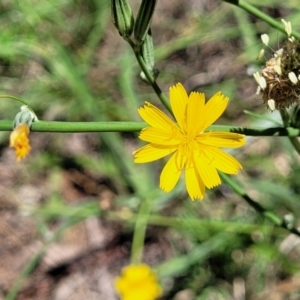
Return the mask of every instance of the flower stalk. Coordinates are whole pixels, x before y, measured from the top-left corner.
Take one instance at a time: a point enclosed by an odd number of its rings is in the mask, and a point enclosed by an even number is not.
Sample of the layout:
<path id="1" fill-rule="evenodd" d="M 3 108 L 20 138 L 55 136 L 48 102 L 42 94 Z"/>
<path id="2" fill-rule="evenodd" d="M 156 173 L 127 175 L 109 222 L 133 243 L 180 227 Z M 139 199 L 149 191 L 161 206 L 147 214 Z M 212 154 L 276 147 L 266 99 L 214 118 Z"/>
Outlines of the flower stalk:
<path id="1" fill-rule="evenodd" d="M 247 1 L 243 0 L 223 0 L 223 2 L 226 2 L 234 5 L 239 7 L 250 14 L 267 23 L 268 24 L 272 27 L 283 33 L 285 33 L 285 26 L 273 18 L 266 14 L 261 10 L 252 5 Z M 298 39 L 300 39 L 300 33 L 294 31 L 293 30 L 292 35 Z"/>
<path id="2" fill-rule="evenodd" d="M 32 123 L 31 132 L 59 132 L 63 133 L 98 132 L 138 132 L 148 125 L 144 122 L 68 122 L 46 121 L 39 120 L 39 122 Z M 300 128 L 295 128 L 291 126 L 285 127 L 269 127 L 267 128 L 258 126 L 252 127 L 244 127 L 221 125 L 212 125 L 207 128 L 208 131 L 212 130 L 217 131 L 240 133 L 249 136 L 288 136 L 295 137 L 300 136 Z M 0 131 L 11 131 L 13 120 L 0 120 Z"/>
<path id="3" fill-rule="evenodd" d="M 241 186 L 228 176 L 225 174 L 220 174 L 220 177 L 221 175 L 223 181 L 227 183 L 234 191 L 234 192 L 240 196 L 253 208 L 267 219 L 277 226 L 281 227 L 296 235 L 300 237 L 300 233 L 298 229 L 293 226 L 289 226 L 291 225 L 283 218 L 281 218 L 271 211 L 267 210 L 263 207 L 257 202 L 252 199 L 241 187 Z"/>
<path id="4" fill-rule="evenodd" d="M 146 231 L 148 222 L 148 218 L 150 214 L 151 208 L 151 202 L 149 198 L 141 200 L 139 212 L 136 220 L 135 225 L 132 245 L 131 254 L 131 264 L 139 264 L 142 262 L 142 258 L 145 240 Z"/>

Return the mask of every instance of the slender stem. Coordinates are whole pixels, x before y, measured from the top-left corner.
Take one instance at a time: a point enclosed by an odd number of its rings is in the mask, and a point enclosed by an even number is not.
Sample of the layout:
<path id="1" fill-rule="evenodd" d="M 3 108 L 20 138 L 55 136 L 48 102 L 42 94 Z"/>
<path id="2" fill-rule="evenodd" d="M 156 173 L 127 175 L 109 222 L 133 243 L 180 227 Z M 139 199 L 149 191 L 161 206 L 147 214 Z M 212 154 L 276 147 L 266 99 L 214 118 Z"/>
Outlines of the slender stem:
<path id="1" fill-rule="evenodd" d="M 31 131 L 36 132 L 60 132 L 64 133 L 73 132 L 137 132 L 148 126 L 147 123 L 141 122 L 67 122 L 45 121 L 38 121 L 32 123 Z M 213 125 L 207 128 L 207 131 L 231 132 L 243 134 L 249 136 L 284 136 L 295 137 L 300 136 L 300 129 L 291 127 L 273 127 L 269 128 L 255 127 L 248 128 L 244 127 L 227 126 L 219 125 Z M 13 120 L 0 120 L 0 131 L 11 131 L 13 126 Z"/>
<path id="2" fill-rule="evenodd" d="M 283 123 L 286 127 L 290 125 L 290 116 L 287 111 L 286 109 L 280 109 L 279 111 L 283 121 Z M 288 137 L 291 143 L 294 147 L 298 154 L 300 154 L 300 143 L 297 137 L 293 137 L 289 136 Z"/>
<path id="3" fill-rule="evenodd" d="M 129 39 L 127 39 L 127 41 L 133 50 L 137 60 L 149 83 L 152 87 L 158 97 L 171 114 L 173 115 L 168 99 L 164 93 L 162 91 L 158 85 L 155 79 L 149 71 L 145 63 L 143 58 L 140 53 L 140 47 L 136 47 L 136 45 Z"/>
<path id="4" fill-rule="evenodd" d="M 15 101 L 17 101 L 23 104 L 24 106 L 25 104 L 34 115 L 35 115 L 34 111 L 33 110 L 29 104 L 24 100 L 16 97 L 15 96 L 7 95 L 0 95 L 0 98 L 5 99 L 11 99 Z"/>
<path id="5" fill-rule="evenodd" d="M 64 133 L 73 132 L 135 132 L 139 131 L 148 126 L 146 123 L 142 122 L 66 122 L 44 121 L 38 121 L 32 123 L 31 130 L 33 132 L 60 132 Z M 13 127 L 13 120 L 0 120 L 0 131 L 12 131 Z"/>
<path id="6" fill-rule="evenodd" d="M 252 5 L 246 1 L 242 0 L 222 0 L 224 1 L 237 6 L 249 13 L 269 24 L 269 25 L 286 34 L 283 24 L 277 21 L 273 18 L 266 14 L 261 10 Z M 300 39 L 300 34 L 297 32 L 293 31 L 292 34 L 295 38 Z"/>
<path id="7" fill-rule="evenodd" d="M 227 175 L 220 173 L 221 179 L 225 182 L 239 195 L 251 206 L 258 212 L 273 223 L 278 226 L 283 228 L 296 235 L 300 237 L 300 233 L 296 228 L 279 217 L 274 213 L 265 209 L 258 203 L 251 199 L 247 193 L 234 181 Z"/>
<path id="8" fill-rule="evenodd" d="M 300 156 L 300 143 L 297 137 L 288 137 L 290 141 L 294 147 L 294 148 Z"/>
<path id="9" fill-rule="evenodd" d="M 139 131 L 143 128 L 149 126 L 143 122 L 56 122 L 40 121 L 32 123 L 32 131 L 47 132 L 134 132 Z"/>
<path id="10" fill-rule="evenodd" d="M 133 238 L 133 240 L 131 252 L 131 264 L 140 264 L 142 260 L 143 251 L 144 245 L 147 226 L 148 218 L 150 213 L 151 207 L 151 202 L 149 198 L 142 200 L 140 207 L 140 208 L 136 221 L 134 229 Z"/>
<path id="11" fill-rule="evenodd" d="M 170 106 L 168 98 L 165 95 L 161 90 L 156 81 L 151 74 L 147 68 L 142 57 L 139 53 L 135 53 L 137 60 L 146 77 L 151 85 L 156 94 L 164 105 L 173 116 L 173 113 Z"/>
<path id="12" fill-rule="evenodd" d="M 19 102 L 29 107 L 28 103 L 26 101 L 16 97 L 9 95 L 0 95 L 0 98 L 7 99 L 11 99 Z"/>

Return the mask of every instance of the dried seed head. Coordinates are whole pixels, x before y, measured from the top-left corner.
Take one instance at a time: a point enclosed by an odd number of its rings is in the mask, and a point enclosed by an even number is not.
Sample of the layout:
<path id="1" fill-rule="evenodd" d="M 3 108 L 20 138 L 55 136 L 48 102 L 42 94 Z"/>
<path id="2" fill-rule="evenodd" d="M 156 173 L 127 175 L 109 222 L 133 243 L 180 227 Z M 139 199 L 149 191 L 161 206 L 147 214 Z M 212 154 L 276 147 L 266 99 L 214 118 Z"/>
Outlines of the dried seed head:
<path id="1" fill-rule="evenodd" d="M 274 53 L 272 58 L 267 61 L 260 75 L 258 72 L 253 75 L 258 84 L 259 88 L 257 92 L 261 94 L 264 102 L 270 110 L 286 108 L 299 101 L 300 97 L 300 41 L 291 36 L 292 29 L 290 22 L 283 21 L 288 37 L 283 47 L 278 50 Z M 267 45 L 268 40 L 263 34 L 262 39 L 264 44 Z"/>

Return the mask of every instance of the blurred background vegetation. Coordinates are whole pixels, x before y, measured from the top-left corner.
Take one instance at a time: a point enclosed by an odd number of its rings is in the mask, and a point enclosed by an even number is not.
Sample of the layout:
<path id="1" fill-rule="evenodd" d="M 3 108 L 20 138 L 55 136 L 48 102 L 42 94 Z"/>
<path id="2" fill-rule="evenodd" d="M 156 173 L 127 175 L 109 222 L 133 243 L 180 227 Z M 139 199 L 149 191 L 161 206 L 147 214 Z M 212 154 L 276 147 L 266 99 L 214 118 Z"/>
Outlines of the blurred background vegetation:
<path id="1" fill-rule="evenodd" d="M 12 149 L 8 148 L 9 133 L 1 131 L 0 191 L 0 299 L 117 299 L 113 287 L 113 280 L 129 262 L 134 226 L 140 203 L 145 199 L 151 200 L 152 211 L 149 217 L 144 249 L 143 261 L 157 268 L 164 291 L 163 299 L 189 300 L 194 299 L 300 299 L 300 239 L 266 221 L 225 184 L 207 192 L 204 201 L 189 201 L 182 181 L 172 193 L 166 194 L 158 189 L 158 179 L 163 162 L 146 165 L 133 165 L 132 151 L 143 144 L 137 140 L 137 133 L 30 133 L 32 152 L 23 162 L 17 163 Z M 109 0 L 24 0 L 20 1 L 4 0 L 0 2 L 0 93 L 17 96 L 28 101 L 40 119 L 60 121 L 141 121 L 136 110 L 146 100 L 161 106 L 152 88 L 138 78 L 140 70 L 131 49 L 122 39 L 112 24 Z M 278 112 L 269 113 L 256 93 L 256 84 L 251 75 L 265 63 L 256 59 L 262 46 L 260 34 L 269 33 L 271 48 L 267 57 L 280 47 L 285 36 L 262 21 L 229 4 L 215 0 L 161 1 L 157 5 L 152 24 L 156 62 L 156 68 L 161 71 L 157 82 L 166 94 L 170 86 L 181 81 L 189 91 L 196 90 L 203 92 L 209 97 L 220 90 L 230 98 L 230 104 L 218 124 L 244 126 L 260 125 L 268 127 L 273 122 L 248 116 L 242 111 L 247 110 L 276 121 L 280 119 Z M 255 201 L 284 218 L 295 219 L 295 226 L 299 225 L 299 158 L 285 137 L 249 137 L 246 146 L 233 152 L 245 168 L 235 179 Z M 291 21 L 294 29 L 299 30 L 300 8 L 297 0 L 253 0 L 248 1 L 276 19 Z M 0 118 L 13 120 L 20 107 L 17 102 L 0 99 Z M 141 1 L 131 0 L 130 3 L 136 16 Z"/>

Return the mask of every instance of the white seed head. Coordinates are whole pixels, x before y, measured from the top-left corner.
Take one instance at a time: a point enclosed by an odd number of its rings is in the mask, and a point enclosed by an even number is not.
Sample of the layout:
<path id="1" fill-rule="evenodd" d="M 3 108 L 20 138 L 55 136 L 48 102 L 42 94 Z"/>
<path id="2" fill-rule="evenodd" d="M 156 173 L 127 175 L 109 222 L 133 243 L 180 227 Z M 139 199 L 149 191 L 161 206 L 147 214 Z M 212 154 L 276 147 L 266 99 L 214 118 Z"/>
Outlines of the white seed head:
<path id="1" fill-rule="evenodd" d="M 262 34 L 261 37 L 261 39 L 264 45 L 268 46 L 269 40 L 269 36 L 266 34 Z"/>
<path id="2" fill-rule="evenodd" d="M 275 109 L 275 101 L 273 99 L 269 99 L 267 102 L 267 104 L 271 111 L 274 111 Z"/>
<path id="3" fill-rule="evenodd" d="M 290 72 L 289 71 L 288 76 L 290 80 L 293 84 L 297 84 L 298 83 L 298 79 L 295 74 L 294 72 Z"/>
<path id="4" fill-rule="evenodd" d="M 284 24 L 285 30 L 289 38 L 291 36 L 292 30 L 291 22 L 287 22 L 283 19 L 281 19 L 282 23 Z"/>

